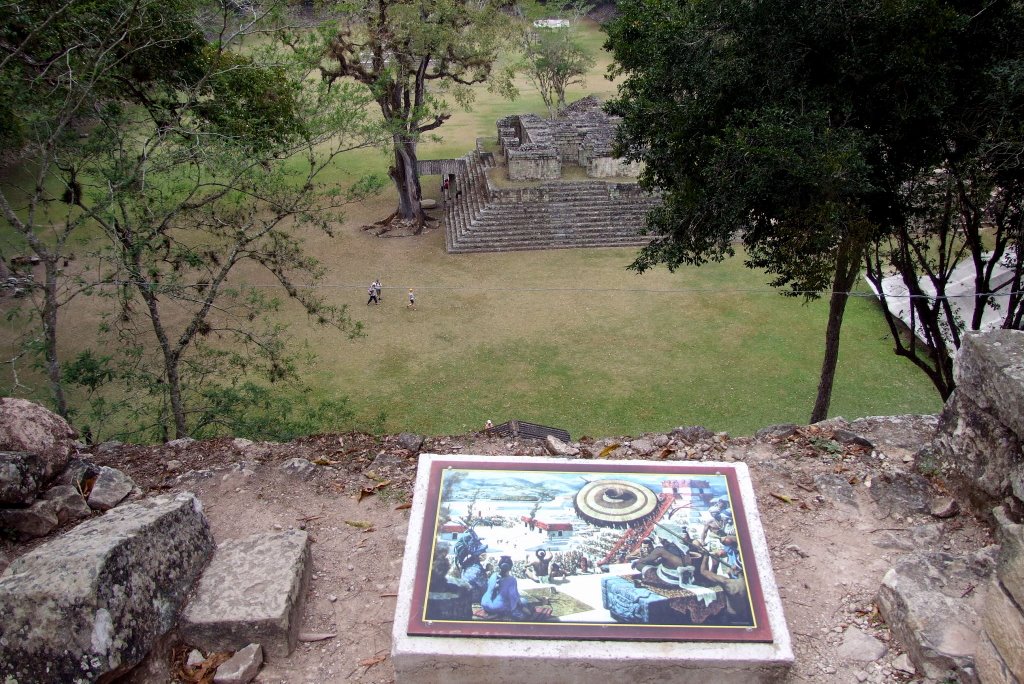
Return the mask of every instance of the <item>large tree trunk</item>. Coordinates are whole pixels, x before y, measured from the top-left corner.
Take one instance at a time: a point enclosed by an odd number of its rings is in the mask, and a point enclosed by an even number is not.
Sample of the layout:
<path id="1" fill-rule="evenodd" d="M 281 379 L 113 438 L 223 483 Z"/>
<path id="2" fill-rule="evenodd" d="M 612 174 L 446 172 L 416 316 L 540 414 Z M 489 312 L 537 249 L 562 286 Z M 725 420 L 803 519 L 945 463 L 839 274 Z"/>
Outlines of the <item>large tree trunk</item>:
<path id="1" fill-rule="evenodd" d="M 44 335 L 44 351 L 47 373 L 57 412 L 62 418 L 69 419 L 69 412 L 66 397 L 64 393 L 57 347 L 58 304 L 57 281 L 57 265 L 56 260 L 46 259 L 44 263 L 44 283 L 42 319 Z"/>
<path id="2" fill-rule="evenodd" d="M 407 139 L 400 135 L 395 135 L 393 139 L 395 160 L 394 164 L 389 170 L 389 174 L 395 183 L 399 199 L 396 217 L 403 220 L 416 221 L 418 234 L 421 230 L 426 217 L 421 205 L 421 188 L 418 174 L 416 148 L 416 141 Z"/>
<path id="3" fill-rule="evenodd" d="M 846 237 L 839 247 L 829 309 L 828 321 L 825 340 L 825 350 L 820 377 L 817 397 L 809 422 L 814 424 L 827 418 L 838 360 L 841 328 L 844 314 L 850 291 L 860 270 L 860 259 L 862 247 L 859 241 L 853 238 Z"/>

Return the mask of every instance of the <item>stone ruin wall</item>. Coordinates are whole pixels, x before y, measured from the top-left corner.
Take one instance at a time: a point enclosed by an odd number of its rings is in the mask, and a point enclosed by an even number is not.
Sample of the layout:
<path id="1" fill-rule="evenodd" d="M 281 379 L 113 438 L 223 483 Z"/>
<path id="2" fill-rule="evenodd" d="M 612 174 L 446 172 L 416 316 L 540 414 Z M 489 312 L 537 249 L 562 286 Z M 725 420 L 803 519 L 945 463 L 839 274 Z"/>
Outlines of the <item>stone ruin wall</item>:
<path id="1" fill-rule="evenodd" d="M 553 180 L 561 177 L 561 166 L 566 165 L 578 166 L 584 169 L 588 177 L 597 178 L 639 176 L 640 164 L 624 162 L 611 155 L 614 132 L 619 120 L 604 114 L 600 109 L 600 103 L 592 96 L 569 105 L 560 113 L 563 118 L 548 120 L 532 114 L 505 117 L 497 122 L 498 142 L 507 161 L 509 179 L 514 181 L 535 180 Z"/>
<path id="2" fill-rule="evenodd" d="M 944 407 L 930 458 L 950 486 L 969 497 L 982 512 L 988 512 L 996 527 L 1000 548 L 995 576 L 988 584 L 983 625 L 974 658 L 978 678 L 982 684 L 1024 682 L 1024 505 L 1024 331 L 999 330 L 981 334 L 966 334 L 957 358 L 957 388 Z"/>

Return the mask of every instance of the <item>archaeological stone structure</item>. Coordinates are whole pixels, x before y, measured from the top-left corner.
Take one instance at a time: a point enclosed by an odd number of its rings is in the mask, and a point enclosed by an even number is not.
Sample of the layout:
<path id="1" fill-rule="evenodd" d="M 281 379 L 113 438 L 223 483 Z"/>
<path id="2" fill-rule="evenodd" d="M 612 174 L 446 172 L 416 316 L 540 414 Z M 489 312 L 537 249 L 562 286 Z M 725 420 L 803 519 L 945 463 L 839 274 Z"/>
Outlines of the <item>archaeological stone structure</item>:
<path id="1" fill-rule="evenodd" d="M 642 246 L 651 239 L 642 234 L 645 214 L 660 201 L 632 180 L 639 172 L 638 166 L 612 157 L 612 142 L 617 121 L 603 112 L 599 100 L 589 96 L 564 108 L 557 119 L 546 119 L 533 115 L 513 115 L 497 121 L 500 158 L 483 150 L 483 140 L 477 140 L 477 149 L 461 159 L 420 160 L 419 171 L 422 176 L 440 175 L 451 183 L 444 209 L 447 252 L 451 253 L 589 247 Z M 567 179 L 564 172 L 572 166 L 583 170 L 582 178 Z M 495 181 L 493 174 L 498 174 L 513 187 Z"/>

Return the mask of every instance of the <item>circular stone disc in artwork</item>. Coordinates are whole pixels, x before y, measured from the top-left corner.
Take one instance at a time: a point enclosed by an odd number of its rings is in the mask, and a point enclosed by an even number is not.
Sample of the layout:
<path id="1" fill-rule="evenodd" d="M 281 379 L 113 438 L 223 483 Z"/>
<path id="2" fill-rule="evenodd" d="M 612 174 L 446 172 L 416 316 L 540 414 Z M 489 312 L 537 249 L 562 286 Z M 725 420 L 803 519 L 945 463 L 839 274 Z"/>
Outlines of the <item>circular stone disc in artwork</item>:
<path id="1" fill-rule="evenodd" d="M 578 491 L 575 497 L 575 507 L 579 516 L 596 525 L 620 527 L 639 524 L 656 511 L 659 502 L 656 493 L 648 488 L 633 482 L 609 479 L 590 482 Z"/>

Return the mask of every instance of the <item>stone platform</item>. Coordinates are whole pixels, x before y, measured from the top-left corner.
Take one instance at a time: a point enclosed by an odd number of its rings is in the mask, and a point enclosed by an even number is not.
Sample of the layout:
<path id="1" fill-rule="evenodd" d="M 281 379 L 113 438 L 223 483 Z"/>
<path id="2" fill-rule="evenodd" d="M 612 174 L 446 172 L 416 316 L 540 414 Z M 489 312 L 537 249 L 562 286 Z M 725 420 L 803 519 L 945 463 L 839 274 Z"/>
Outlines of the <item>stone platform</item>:
<path id="1" fill-rule="evenodd" d="M 457 684 L 486 681 L 588 683 L 612 681 L 741 684 L 782 681 L 793 662 L 792 649 L 748 472 L 744 464 L 625 461 L 423 455 L 420 461 L 393 630 L 392 654 L 397 682 Z M 713 527 L 730 548 L 719 546 L 711 534 L 703 568 L 721 558 L 721 586 L 684 576 L 675 587 L 631 566 L 643 538 L 676 539 L 681 530 L 701 531 Z M 495 583 L 496 568 L 515 560 L 514 576 L 528 617 L 490 614 L 477 598 L 465 596 L 469 586 L 451 560 L 458 557 L 460 538 L 469 531 L 480 537 L 483 550 L 480 558 Z M 652 504 L 620 525 L 616 519 L 601 520 L 583 499 L 585 491 L 606 482 L 612 487 L 593 496 L 599 508 L 602 501 L 630 510 L 642 508 L 649 492 Z M 543 549 L 568 575 L 536 578 L 522 570 Z M 726 551 L 734 547 L 734 570 L 726 570 Z M 636 486 L 638 495 L 620 491 Z M 725 592 L 733 599 L 726 609 Z"/>

